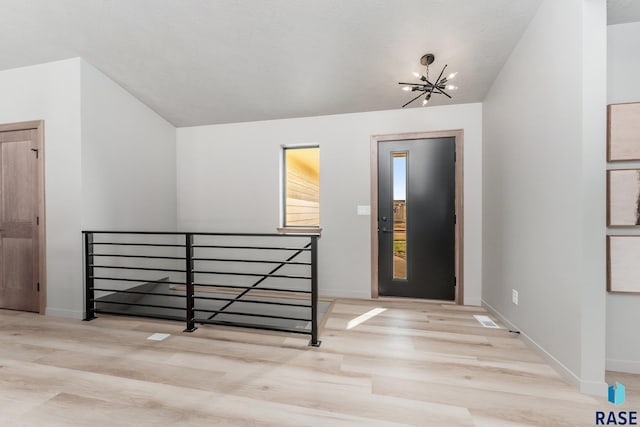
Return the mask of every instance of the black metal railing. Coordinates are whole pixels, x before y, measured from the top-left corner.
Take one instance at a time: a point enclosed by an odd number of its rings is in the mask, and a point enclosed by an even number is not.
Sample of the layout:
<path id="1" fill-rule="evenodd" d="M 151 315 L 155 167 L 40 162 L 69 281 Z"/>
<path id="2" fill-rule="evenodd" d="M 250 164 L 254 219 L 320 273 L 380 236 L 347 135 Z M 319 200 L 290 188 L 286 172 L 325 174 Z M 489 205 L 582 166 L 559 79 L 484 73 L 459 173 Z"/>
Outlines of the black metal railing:
<path id="1" fill-rule="evenodd" d="M 196 324 L 212 324 L 253 328 L 311 335 L 310 345 L 319 347 L 318 332 L 318 294 L 317 245 L 319 234 L 292 234 L 205 233 L 105 231 L 83 231 L 85 278 L 85 320 L 94 320 L 99 313 L 184 321 L 188 332 L 197 330 Z"/>

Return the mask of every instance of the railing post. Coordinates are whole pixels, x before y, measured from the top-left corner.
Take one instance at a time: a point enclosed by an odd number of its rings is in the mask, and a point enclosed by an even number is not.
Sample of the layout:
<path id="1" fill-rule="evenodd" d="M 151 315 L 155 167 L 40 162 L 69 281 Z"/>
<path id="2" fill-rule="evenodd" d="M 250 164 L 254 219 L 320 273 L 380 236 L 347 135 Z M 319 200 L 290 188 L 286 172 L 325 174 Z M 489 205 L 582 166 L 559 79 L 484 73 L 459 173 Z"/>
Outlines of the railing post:
<path id="1" fill-rule="evenodd" d="M 90 321 L 96 318 L 95 313 L 94 269 L 93 265 L 94 263 L 93 248 L 93 233 L 87 232 L 83 234 L 84 240 L 84 251 L 85 273 L 85 314 L 84 321 Z"/>
<path id="2" fill-rule="evenodd" d="M 311 317 L 312 321 L 311 328 L 311 339 L 309 343 L 310 346 L 319 347 L 321 343 L 318 339 L 318 279 L 317 256 L 317 244 L 318 236 L 311 236 L 311 310 Z"/>
<path id="3" fill-rule="evenodd" d="M 193 257 L 193 234 L 187 233 L 185 236 L 185 263 L 186 293 L 186 328 L 183 332 L 192 332 L 196 330 L 195 324 L 194 301 L 194 287 L 193 272 L 194 268 Z"/>

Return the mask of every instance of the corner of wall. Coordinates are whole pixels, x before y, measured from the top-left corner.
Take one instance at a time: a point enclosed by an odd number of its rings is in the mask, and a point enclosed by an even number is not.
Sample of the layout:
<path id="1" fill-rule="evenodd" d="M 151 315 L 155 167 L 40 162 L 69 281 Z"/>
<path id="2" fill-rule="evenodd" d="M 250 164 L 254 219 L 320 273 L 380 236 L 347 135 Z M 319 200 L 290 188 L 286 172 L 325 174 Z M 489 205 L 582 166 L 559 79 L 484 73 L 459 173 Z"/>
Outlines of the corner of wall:
<path id="1" fill-rule="evenodd" d="M 518 331 L 521 339 L 537 354 L 541 357 L 563 378 L 570 384 L 577 388 L 583 393 L 598 396 L 606 396 L 607 390 L 607 385 L 605 382 L 589 381 L 585 381 L 578 376 L 570 369 L 529 336 L 497 310 L 485 301 L 483 300 L 481 305 L 490 313 L 500 320 L 506 326 L 511 330 Z"/>

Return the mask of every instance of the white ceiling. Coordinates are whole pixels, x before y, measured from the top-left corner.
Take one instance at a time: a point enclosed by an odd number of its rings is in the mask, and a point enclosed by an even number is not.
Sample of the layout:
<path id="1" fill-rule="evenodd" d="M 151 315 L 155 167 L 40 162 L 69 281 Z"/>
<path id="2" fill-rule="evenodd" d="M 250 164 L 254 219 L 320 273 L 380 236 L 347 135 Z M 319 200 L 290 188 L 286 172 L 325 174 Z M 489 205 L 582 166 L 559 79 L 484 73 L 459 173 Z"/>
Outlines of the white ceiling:
<path id="1" fill-rule="evenodd" d="M 607 20 L 609 25 L 636 22 L 640 21 L 640 0 L 607 0 Z"/>
<path id="2" fill-rule="evenodd" d="M 399 108 L 412 95 L 399 90 L 398 81 L 413 81 L 412 71 L 421 71 L 418 60 L 424 53 L 431 52 L 437 56 L 430 72 L 438 72 L 445 63 L 450 71 L 459 71 L 457 79 L 460 90 L 454 93 L 454 100 L 434 96 L 431 105 L 481 101 L 539 5 L 539 0 L 135 0 L 0 0 L 0 70 L 78 56 L 83 57 L 175 125 L 184 126 L 321 115 Z M 618 11 L 640 2 L 616 0 Z"/>

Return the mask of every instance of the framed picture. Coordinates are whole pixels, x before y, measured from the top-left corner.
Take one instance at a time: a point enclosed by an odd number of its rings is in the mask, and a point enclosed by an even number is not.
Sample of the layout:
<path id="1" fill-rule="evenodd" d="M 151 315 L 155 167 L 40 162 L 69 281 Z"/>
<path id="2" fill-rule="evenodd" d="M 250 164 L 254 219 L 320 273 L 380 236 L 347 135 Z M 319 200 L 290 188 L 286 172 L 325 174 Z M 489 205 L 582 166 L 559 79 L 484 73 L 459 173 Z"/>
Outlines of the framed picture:
<path id="1" fill-rule="evenodd" d="M 640 169 L 607 170 L 607 226 L 640 226 Z"/>
<path id="2" fill-rule="evenodd" d="M 632 293 L 640 293 L 640 261 L 640 235 L 634 236 L 607 236 L 607 289 L 609 292 Z"/>
<path id="3" fill-rule="evenodd" d="M 625 103 L 623 104 L 612 104 L 608 105 L 607 114 L 607 161 L 617 161 L 640 160 L 640 103 Z"/>

